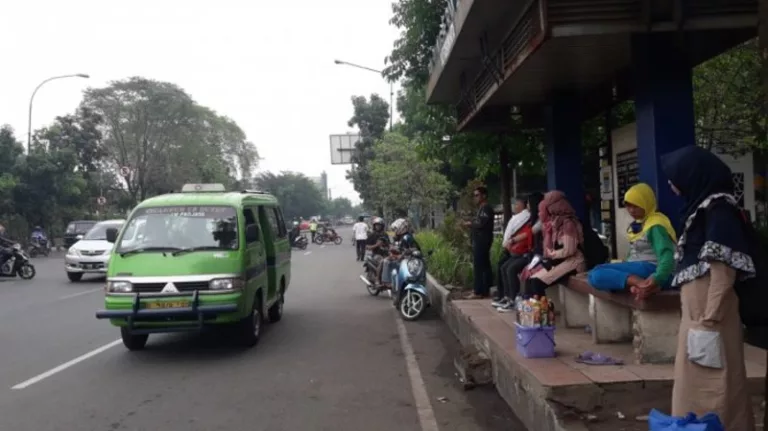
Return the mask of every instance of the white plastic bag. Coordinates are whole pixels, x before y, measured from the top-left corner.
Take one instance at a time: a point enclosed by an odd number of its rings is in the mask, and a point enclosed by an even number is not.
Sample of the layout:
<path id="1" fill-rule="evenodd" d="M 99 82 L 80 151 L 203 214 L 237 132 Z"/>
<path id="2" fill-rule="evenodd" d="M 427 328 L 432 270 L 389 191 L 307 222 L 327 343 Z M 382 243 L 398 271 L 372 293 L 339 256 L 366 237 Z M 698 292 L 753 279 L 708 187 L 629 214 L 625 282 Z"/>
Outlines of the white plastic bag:
<path id="1" fill-rule="evenodd" d="M 693 362 L 704 367 L 719 369 L 723 368 L 722 350 L 720 333 L 715 331 L 699 329 L 689 329 L 687 336 L 687 345 L 688 359 Z"/>

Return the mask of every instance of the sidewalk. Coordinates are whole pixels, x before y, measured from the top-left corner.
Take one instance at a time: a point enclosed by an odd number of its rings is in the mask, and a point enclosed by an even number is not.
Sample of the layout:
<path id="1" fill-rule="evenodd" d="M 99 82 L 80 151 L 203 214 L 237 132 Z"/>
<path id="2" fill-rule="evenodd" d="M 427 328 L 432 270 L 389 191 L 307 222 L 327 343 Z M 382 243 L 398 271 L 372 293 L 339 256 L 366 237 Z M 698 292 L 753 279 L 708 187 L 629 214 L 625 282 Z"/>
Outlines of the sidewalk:
<path id="1" fill-rule="evenodd" d="M 448 300 L 448 291 L 430 276 L 428 285 L 434 306 L 463 345 L 472 346 L 485 353 L 491 360 L 494 384 L 500 394 L 530 431 L 632 431 L 649 429 L 644 417 L 653 408 L 670 412 L 673 365 L 636 365 L 632 344 L 593 344 L 591 335 L 580 329 L 567 329 L 561 324 L 556 330 L 556 358 L 544 359 L 527 359 L 517 353 L 514 327 L 515 313 L 499 313 L 490 305 L 490 301 L 464 300 Z M 766 360 L 766 351 L 746 345 L 746 364 L 750 387 L 756 409 L 757 422 L 762 423 L 762 405 Z M 585 351 L 597 352 L 626 361 L 624 366 L 596 366 L 577 363 L 574 357 Z"/>

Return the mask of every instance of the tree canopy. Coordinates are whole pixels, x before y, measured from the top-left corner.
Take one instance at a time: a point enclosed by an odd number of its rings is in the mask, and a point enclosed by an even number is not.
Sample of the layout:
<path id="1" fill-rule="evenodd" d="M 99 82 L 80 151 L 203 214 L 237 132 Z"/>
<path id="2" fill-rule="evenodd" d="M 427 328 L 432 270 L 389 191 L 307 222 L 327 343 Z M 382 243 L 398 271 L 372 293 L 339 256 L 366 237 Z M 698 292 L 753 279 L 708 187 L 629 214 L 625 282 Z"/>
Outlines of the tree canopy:
<path id="1" fill-rule="evenodd" d="M 284 171 L 278 174 L 267 172 L 256 177 L 255 181 L 258 188 L 274 195 L 280 202 L 286 220 L 301 218 L 308 218 L 312 216 L 319 215 L 324 211 L 326 203 L 317 186 L 311 179 L 300 173 Z"/>

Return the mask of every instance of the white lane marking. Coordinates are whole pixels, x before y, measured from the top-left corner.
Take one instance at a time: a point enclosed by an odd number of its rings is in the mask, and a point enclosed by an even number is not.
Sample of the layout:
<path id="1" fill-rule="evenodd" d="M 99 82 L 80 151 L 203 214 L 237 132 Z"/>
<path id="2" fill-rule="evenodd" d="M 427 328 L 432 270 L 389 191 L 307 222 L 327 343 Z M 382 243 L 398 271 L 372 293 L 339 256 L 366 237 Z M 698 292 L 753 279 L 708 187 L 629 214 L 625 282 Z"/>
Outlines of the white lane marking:
<path id="1" fill-rule="evenodd" d="M 325 245 L 321 245 L 320 249 L 321 248 L 325 248 L 326 246 Z"/>
<path id="2" fill-rule="evenodd" d="M 58 299 L 60 300 L 64 300 L 84 295 L 92 293 L 99 291 L 103 291 L 105 289 L 100 287 L 100 288 L 89 289 L 89 290 L 84 291 L 63 296 Z"/>
<path id="3" fill-rule="evenodd" d="M 423 379 L 411 344 L 404 324 L 399 316 L 395 314 L 395 318 L 402 349 L 405 357 L 406 365 L 412 389 L 413 396 L 415 401 L 420 424 L 422 431 L 439 431 L 439 429 L 431 403 L 426 389 L 426 385 Z"/>
<path id="4" fill-rule="evenodd" d="M 307 255 L 309 255 L 313 252 L 310 251 L 308 251 L 304 253 L 305 257 Z"/>
<path id="5" fill-rule="evenodd" d="M 11 388 L 13 390 L 19 390 L 24 389 L 47 378 L 52 376 L 90 358 L 99 354 L 123 342 L 119 339 L 98 348 L 58 366 L 38 375 L 16 385 Z"/>

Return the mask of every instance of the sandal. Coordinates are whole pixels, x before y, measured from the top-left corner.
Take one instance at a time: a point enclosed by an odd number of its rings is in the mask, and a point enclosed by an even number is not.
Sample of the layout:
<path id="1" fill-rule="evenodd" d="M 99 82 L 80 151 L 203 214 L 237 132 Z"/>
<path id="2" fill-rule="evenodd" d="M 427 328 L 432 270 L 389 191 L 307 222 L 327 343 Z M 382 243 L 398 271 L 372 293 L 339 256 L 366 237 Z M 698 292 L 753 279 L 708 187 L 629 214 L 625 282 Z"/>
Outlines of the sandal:
<path id="1" fill-rule="evenodd" d="M 612 358 L 612 357 L 603 355 L 599 353 L 595 353 L 587 351 L 581 354 L 576 357 L 576 362 L 591 365 L 624 365 L 624 361 L 620 359 Z"/>
<path id="2" fill-rule="evenodd" d="M 482 295 L 478 295 L 474 293 L 471 293 L 467 295 L 462 299 L 473 300 L 482 299 L 486 299 L 486 297 Z"/>

